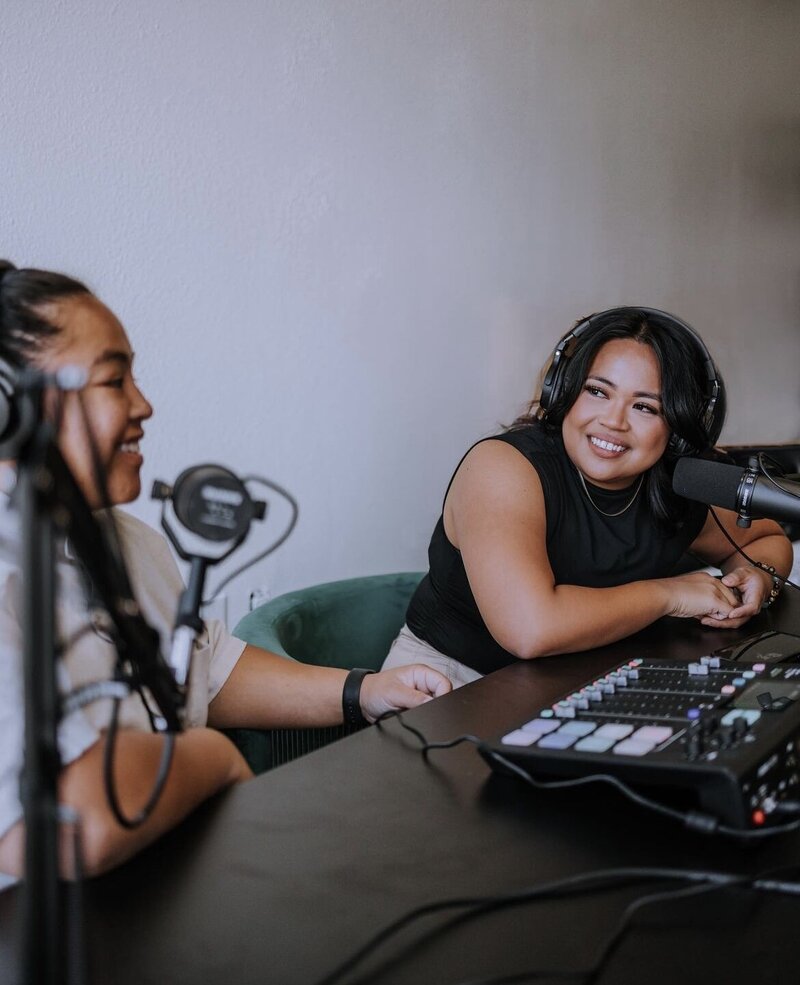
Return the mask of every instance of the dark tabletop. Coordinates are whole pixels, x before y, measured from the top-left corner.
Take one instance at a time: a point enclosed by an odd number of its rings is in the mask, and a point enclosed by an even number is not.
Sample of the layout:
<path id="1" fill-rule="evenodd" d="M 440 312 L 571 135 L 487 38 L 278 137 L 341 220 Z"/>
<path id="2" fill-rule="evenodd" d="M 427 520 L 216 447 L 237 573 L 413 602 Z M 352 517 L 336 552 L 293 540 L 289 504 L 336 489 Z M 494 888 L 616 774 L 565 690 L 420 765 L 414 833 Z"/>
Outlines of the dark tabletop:
<path id="1" fill-rule="evenodd" d="M 314 985 L 388 923 L 419 905 L 446 899 L 507 893 L 552 880 L 619 867 L 676 867 L 747 874 L 791 866 L 800 856 L 800 835 L 791 834 L 751 847 L 694 834 L 626 802 L 613 789 L 535 792 L 514 779 L 494 776 L 471 744 L 436 752 L 425 763 L 414 737 L 392 721 L 337 742 L 217 797 L 160 842 L 117 871 L 86 884 L 84 921 L 92 985 L 177 985 L 203 983 Z M 654 880 L 508 907 L 454 922 L 455 911 L 426 917 L 383 946 L 342 981 L 444 985 L 533 970 L 571 971 L 590 967 L 632 900 L 676 886 Z M 680 983 L 794 982 L 800 970 L 800 900 L 739 888 L 654 905 L 639 912 L 597 981 L 604 983 Z M 432 740 L 447 740 L 466 732 L 487 738 L 503 733 L 532 711 L 633 655 L 693 658 L 731 641 L 731 634 L 709 631 L 688 620 L 665 620 L 626 641 L 596 651 L 517 664 L 407 714 L 406 720 Z M 15 921 L 20 892 L 0 894 L 0 982 L 17 983 Z M 800 629 L 800 606 L 786 598 L 737 634 L 743 636 L 768 627 Z M 549 983 L 577 980 L 552 975 L 530 980 Z"/>

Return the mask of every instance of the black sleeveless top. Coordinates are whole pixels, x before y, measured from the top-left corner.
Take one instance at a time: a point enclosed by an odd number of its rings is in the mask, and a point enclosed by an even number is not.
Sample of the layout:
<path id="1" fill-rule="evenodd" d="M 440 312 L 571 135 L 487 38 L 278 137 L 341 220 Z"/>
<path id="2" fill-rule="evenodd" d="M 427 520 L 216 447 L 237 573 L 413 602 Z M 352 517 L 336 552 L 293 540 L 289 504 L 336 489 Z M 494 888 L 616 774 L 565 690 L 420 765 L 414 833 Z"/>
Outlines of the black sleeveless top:
<path id="1" fill-rule="evenodd" d="M 556 583 L 592 587 L 607 587 L 669 575 L 702 528 L 708 513 L 705 505 L 687 501 L 678 529 L 671 534 L 663 531 L 653 519 L 643 490 L 630 508 L 617 517 L 604 516 L 589 501 L 563 445 L 560 434 L 551 435 L 536 423 L 523 429 L 503 433 L 486 440 L 501 440 L 513 446 L 528 460 L 541 479 L 546 512 L 546 547 Z M 483 622 L 470 588 L 460 552 L 448 541 L 440 515 L 429 546 L 429 571 L 412 597 L 407 614 L 408 628 L 436 649 L 484 674 L 510 663 L 517 659 L 494 640 Z M 587 483 L 593 502 L 605 513 L 616 513 L 631 500 L 633 487 L 619 491 L 605 490 Z"/>

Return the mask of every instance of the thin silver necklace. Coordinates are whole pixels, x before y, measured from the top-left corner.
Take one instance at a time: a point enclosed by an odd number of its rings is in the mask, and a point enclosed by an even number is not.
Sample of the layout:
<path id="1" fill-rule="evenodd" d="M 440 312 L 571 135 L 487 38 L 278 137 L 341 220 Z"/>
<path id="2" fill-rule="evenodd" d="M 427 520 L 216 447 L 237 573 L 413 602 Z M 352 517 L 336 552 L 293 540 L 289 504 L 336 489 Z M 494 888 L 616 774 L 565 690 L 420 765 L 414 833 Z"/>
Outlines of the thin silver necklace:
<path id="1" fill-rule="evenodd" d="M 611 518 L 617 517 L 625 513 L 633 504 L 638 496 L 642 486 L 644 477 L 644 472 L 640 477 L 633 495 L 624 507 L 616 512 L 609 513 L 601 509 L 593 499 L 589 492 L 587 485 L 581 471 L 578 469 L 577 471 L 580 482 L 587 497 L 590 503 L 598 513 L 606 517 Z"/>

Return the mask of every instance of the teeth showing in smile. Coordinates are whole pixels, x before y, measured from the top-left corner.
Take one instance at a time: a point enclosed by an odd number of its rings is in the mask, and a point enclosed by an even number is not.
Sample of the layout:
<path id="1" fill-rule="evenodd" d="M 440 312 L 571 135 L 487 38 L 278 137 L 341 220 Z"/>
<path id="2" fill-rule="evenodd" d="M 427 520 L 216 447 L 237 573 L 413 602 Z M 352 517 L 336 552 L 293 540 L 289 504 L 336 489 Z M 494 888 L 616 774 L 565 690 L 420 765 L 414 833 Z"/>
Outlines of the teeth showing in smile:
<path id="1" fill-rule="evenodd" d="M 622 452 L 625 450 L 625 446 L 617 445 L 602 439 L 591 436 L 590 441 L 593 445 L 604 450 L 615 452 Z"/>
<path id="2" fill-rule="evenodd" d="M 121 451 L 129 453 L 139 454 L 140 452 L 139 444 L 138 439 L 137 441 L 125 442 L 119 445 Z"/>

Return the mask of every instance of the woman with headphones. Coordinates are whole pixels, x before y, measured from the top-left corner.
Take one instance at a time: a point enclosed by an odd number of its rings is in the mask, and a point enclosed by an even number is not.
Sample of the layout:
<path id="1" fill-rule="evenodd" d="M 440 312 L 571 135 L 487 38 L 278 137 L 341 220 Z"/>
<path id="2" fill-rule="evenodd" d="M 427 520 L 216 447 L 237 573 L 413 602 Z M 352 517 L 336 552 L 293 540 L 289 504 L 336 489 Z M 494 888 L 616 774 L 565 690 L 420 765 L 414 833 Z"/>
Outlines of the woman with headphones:
<path id="1" fill-rule="evenodd" d="M 584 318 L 559 341 L 547 370 L 540 395 L 510 428 L 471 447 L 454 472 L 429 546 L 429 571 L 410 602 L 406 623 L 383 665 L 387 668 L 418 660 L 442 671 L 459 686 L 514 660 L 589 649 L 616 641 L 667 615 L 695 619 L 712 628 L 739 627 L 773 599 L 792 565 L 792 548 L 777 522 L 761 519 L 745 530 L 736 527 L 734 512 L 716 510 L 726 531 L 759 565 L 750 565 L 735 551 L 706 506 L 680 498 L 671 489 L 672 472 L 679 457 L 710 452 L 721 432 L 725 414 L 724 384 L 702 340 L 686 323 L 662 311 L 624 306 Z M 720 579 L 703 572 L 671 574 L 686 550 L 723 571 Z"/>

